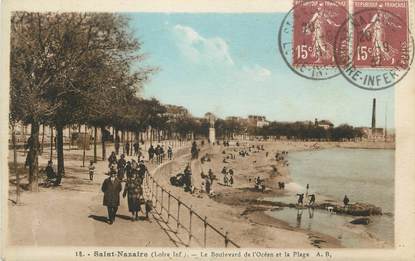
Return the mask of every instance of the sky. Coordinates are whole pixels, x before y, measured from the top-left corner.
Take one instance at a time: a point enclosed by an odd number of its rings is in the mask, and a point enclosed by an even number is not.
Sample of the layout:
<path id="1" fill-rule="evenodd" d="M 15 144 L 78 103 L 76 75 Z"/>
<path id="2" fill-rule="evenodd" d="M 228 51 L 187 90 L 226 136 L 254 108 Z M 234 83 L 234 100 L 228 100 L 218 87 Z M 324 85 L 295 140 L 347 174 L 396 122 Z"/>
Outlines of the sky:
<path id="1" fill-rule="evenodd" d="M 320 119 L 328 119 L 336 125 L 346 123 L 356 126 L 370 126 L 372 114 L 372 99 L 377 98 L 377 127 L 385 127 L 385 117 L 389 128 L 394 128 L 394 88 L 378 91 L 363 90 L 350 84 L 340 75 L 330 80 L 316 81 L 303 78 L 291 71 L 287 66 L 279 53 L 277 45 L 277 31 L 285 13 L 220 14 L 216 13 L 129 13 L 130 25 L 134 34 L 142 43 L 142 51 L 147 55 L 146 64 L 158 67 L 159 70 L 146 85 L 142 95 L 147 98 L 154 97 L 166 104 L 183 105 L 195 116 L 200 117 L 207 112 L 212 112 L 219 117 L 236 116 L 244 117 L 253 114 L 266 116 L 267 120 L 276 121 L 296 121 Z"/>

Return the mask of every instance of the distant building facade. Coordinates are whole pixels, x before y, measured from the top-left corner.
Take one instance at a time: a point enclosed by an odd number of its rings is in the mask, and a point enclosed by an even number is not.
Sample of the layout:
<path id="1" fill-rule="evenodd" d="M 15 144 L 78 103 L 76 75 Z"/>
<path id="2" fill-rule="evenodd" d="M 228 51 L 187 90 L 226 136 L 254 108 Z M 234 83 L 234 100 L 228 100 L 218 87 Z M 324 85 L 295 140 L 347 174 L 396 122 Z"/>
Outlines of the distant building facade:
<path id="1" fill-rule="evenodd" d="M 334 127 L 334 125 L 331 121 L 327 120 L 320 120 L 320 121 L 316 118 L 314 123 L 316 127 L 321 127 L 325 129 L 326 130 Z"/>
<path id="2" fill-rule="evenodd" d="M 267 121 L 265 116 L 255 115 L 249 115 L 247 120 L 249 125 L 252 126 L 254 126 L 260 128 L 264 127 L 269 125 L 269 121 Z"/>

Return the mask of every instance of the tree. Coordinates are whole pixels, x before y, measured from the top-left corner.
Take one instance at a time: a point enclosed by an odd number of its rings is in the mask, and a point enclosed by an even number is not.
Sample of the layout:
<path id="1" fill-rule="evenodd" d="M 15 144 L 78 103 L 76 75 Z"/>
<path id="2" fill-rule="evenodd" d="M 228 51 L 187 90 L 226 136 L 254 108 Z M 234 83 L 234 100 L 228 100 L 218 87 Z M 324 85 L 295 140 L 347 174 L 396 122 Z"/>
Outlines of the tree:
<path id="1" fill-rule="evenodd" d="M 39 30 L 36 30 L 38 22 L 35 14 L 16 12 L 11 19 L 11 35 L 10 72 L 11 81 L 10 82 L 10 113 L 12 118 L 25 124 L 31 124 L 31 132 L 28 156 L 29 164 L 29 189 L 32 191 L 38 191 L 38 164 L 39 142 L 39 126 L 56 108 L 60 104 L 49 104 L 43 99 L 46 86 L 52 83 L 53 74 L 51 71 L 54 68 L 49 68 L 45 63 L 47 56 L 39 43 Z"/>
<path id="2" fill-rule="evenodd" d="M 128 21 L 124 16 L 111 14 L 83 13 L 38 13 L 16 12 L 12 18 L 11 47 L 11 113 L 16 116 L 18 120 L 31 124 L 33 144 L 29 151 L 29 176 L 30 184 L 37 187 L 37 160 L 39 124 L 45 122 L 56 127 L 57 131 L 57 142 L 58 174 L 62 175 L 64 171 L 63 148 L 63 129 L 66 125 L 74 123 L 99 123 L 102 128 L 108 121 L 112 121 L 111 114 L 119 109 L 119 105 L 123 99 L 135 94 L 152 71 L 151 69 L 136 65 L 145 58 L 139 51 L 141 46 L 138 40 L 132 36 L 128 29 Z M 115 85 L 117 89 L 117 94 L 124 96 L 115 105 L 107 94 Z"/>

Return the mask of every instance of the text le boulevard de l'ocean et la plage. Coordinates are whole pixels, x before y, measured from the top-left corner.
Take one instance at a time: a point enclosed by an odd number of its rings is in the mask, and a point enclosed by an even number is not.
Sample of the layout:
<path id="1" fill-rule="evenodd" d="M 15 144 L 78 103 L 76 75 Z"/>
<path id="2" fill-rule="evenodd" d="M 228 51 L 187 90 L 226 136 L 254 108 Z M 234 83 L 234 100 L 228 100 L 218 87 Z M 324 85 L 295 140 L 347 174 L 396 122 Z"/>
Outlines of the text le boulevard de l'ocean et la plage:
<path id="1" fill-rule="evenodd" d="M 75 254 L 78 257 L 121 257 L 131 257 L 154 258 L 161 258 L 165 257 L 170 258 L 188 258 L 186 257 L 217 258 L 246 257 L 255 258 L 272 258 L 285 257 L 298 258 L 321 257 L 332 258 L 331 252 L 327 251 L 306 252 L 300 251 L 254 251 L 209 251 L 210 250 L 202 251 L 182 251 L 178 250 L 166 251 L 162 250 L 158 251 L 157 250 L 151 251 L 119 251 L 92 251 L 91 253 L 82 251 L 76 251 Z"/>

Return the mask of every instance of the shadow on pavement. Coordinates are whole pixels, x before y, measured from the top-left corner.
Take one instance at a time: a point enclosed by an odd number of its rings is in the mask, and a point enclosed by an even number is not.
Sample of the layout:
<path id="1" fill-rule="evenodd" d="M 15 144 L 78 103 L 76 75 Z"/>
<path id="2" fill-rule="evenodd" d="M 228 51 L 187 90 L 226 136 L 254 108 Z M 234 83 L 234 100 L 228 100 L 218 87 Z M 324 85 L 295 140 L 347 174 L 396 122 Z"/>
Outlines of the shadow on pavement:
<path id="1" fill-rule="evenodd" d="M 108 223 L 108 221 L 107 217 L 94 215 L 89 215 L 88 218 L 91 218 L 97 221 L 104 222 L 104 223 Z"/>
<path id="2" fill-rule="evenodd" d="M 131 216 L 128 216 L 120 214 L 116 214 L 116 217 L 122 219 L 131 221 Z"/>

